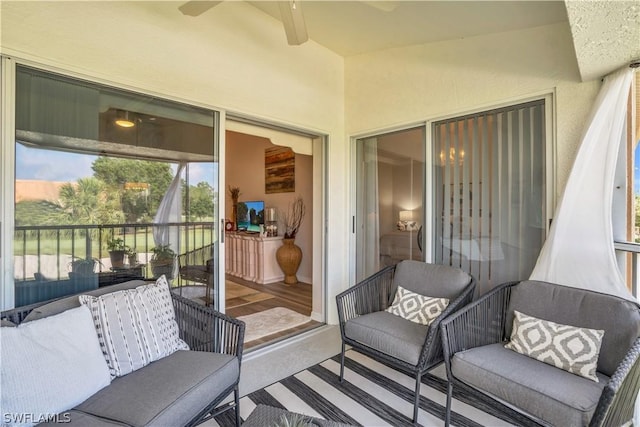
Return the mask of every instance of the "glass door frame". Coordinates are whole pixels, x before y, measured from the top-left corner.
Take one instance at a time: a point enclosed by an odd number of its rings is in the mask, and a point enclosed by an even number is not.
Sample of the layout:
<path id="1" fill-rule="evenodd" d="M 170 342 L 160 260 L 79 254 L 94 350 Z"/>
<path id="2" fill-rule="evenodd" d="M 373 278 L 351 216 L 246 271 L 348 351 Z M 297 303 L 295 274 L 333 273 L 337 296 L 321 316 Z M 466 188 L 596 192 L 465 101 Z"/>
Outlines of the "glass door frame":
<path id="1" fill-rule="evenodd" d="M 218 256 L 215 262 L 216 276 L 219 284 L 224 284 L 224 264 L 220 265 L 220 257 L 224 255 L 224 226 L 217 219 L 225 220 L 220 213 L 224 212 L 225 192 L 220 190 L 224 187 L 224 166 L 219 160 L 224 158 L 225 112 L 210 105 L 199 103 L 136 87 L 129 86 L 65 69 L 61 69 L 37 62 L 0 55 L 0 129 L 0 203 L 0 267 L 2 271 L 0 278 L 0 310 L 15 308 L 14 249 L 13 239 L 15 226 L 15 151 L 16 138 L 15 121 L 16 95 L 16 75 L 18 66 L 23 66 L 61 75 L 66 77 L 137 94 L 147 96 L 211 111 L 214 118 L 214 136 L 211 144 L 218 144 L 213 153 L 218 153 L 218 178 L 218 204 L 213 208 L 219 211 L 214 213 L 215 223 L 214 228 L 218 243 Z M 217 309 L 224 310 L 224 286 L 217 285 L 217 293 L 214 297 Z"/>

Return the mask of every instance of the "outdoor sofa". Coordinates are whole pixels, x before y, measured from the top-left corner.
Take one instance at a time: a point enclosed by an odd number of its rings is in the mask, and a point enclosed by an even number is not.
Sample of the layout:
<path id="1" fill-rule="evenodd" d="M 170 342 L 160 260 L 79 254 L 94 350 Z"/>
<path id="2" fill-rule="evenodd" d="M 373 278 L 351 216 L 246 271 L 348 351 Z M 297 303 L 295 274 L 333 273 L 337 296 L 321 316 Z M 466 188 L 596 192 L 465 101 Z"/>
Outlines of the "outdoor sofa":
<path id="1" fill-rule="evenodd" d="M 524 416 L 520 424 L 566 427 L 579 426 L 604 426 L 617 427 L 628 424 L 632 418 L 640 381 L 640 307 L 636 302 L 597 292 L 538 281 L 526 281 L 503 284 L 441 322 L 442 340 L 449 383 L 447 401 L 446 425 L 449 425 L 453 390 L 457 389 L 485 402 L 489 409 L 508 406 Z M 600 342 L 599 353 L 593 351 Z M 516 349 L 505 348 L 507 343 Z"/>
<path id="2" fill-rule="evenodd" d="M 235 424 L 240 425 L 238 387 L 244 335 L 244 323 L 169 292 L 180 338 L 190 350 L 178 350 L 129 373 L 109 380 L 107 385 L 74 406 L 63 410 L 56 414 L 39 414 L 29 410 L 18 413 L 6 413 L 6 402 L 23 399 L 38 399 L 39 389 L 61 388 L 60 396 L 69 391 L 67 382 L 72 382 L 71 393 L 88 383 L 95 382 L 93 378 L 84 378 L 72 368 L 69 377 L 55 380 L 38 378 L 38 383 L 21 383 L 19 378 L 11 378 L 22 369 L 6 370 L 13 349 L 3 345 L 2 390 L 3 413 L 1 423 L 28 425 L 44 421 L 41 425 L 56 425 L 63 423 L 78 426 L 187 426 L 194 425 L 229 409 L 235 409 Z M 6 329 L 24 330 L 29 327 L 48 327 L 52 332 L 65 316 L 87 315 L 93 331 L 96 312 L 81 306 L 78 295 L 49 302 L 1 312 L 3 339 L 8 336 Z M 134 290 L 147 283 L 139 279 L 103 288 L 85 293 L 95 297 L 126 290 Z M 78 356 L 78 365 L 84 369 L 88 355 L 75 353 L 74 347 L 86 349 L 88 338 L 77 336 L 77 342 L 72 342 L 59 352 L 68 355 L 67 359 Z M 55 358 L 57 354 L 38 354 L 39 343 L 34 343 L 33 351 L 19 356 L 16 365 L 42 356 Z M 96 337 L 97 349 L 89 345 L 91 355 L 95 351 L 104 358 L 104 348 Z M 51 372 L 69 367 L 49 366 Z M 234 399 L 226 399 L 233 391 Z M 60 360 L 64 366 L 69 360 Z M 111 366 L 106 371 L 109 378 Z M 81 380 L 72 381 L 80 375 Z M 78 325 L 69 325 L 74 330 Z M 46 335 L 41 341 L 48 341 Z M 13 389 L 7 387 L 14 383 Z"/>

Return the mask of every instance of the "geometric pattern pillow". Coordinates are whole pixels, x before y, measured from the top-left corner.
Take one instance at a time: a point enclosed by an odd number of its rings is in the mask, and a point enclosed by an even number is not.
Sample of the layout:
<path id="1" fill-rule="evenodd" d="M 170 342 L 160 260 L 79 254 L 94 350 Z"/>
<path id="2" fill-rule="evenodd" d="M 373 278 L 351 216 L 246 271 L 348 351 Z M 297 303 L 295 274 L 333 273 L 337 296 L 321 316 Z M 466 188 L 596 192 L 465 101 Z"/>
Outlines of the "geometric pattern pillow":
<path id="1" fill-rule="evenodd" d="M 112 379 L 126 374 L 145 366 L 149 363 L 137 317 L 130 294 L 130 290 L 123 290 L 98 296 L 80 295 L 79 300 L 81 304 L 88 306 L 91 312 L 101 349 L 107 363 Z"/>
<path id="2" fill-rule="evenodd" d="M 179 336 L 179 328 L 176 321 L 173 303 L 168 282 L 163 274 L 154 284 L 138 286 L 132 294 L 140 320 L 140 325 L 143 330 L 143 335 L 147 341 L 148 355 L 150 362 L 163 358 L 179 350 L 189 350 L 188 346 Z"/>
<path id="3" fill-rule="evenodd" d="M 511 340 L 505 347 L 527 356 L 577 375 L 579 375 L 597 382 L 596 369 L 604 331 L 559 324 L 553 322 L 540 319 L 515 311 Z"/>
<path id="4" fill-rule="evenodd" d="M 445 310 L 449 303 L 449 300 L 445 298 L 434 298 L 418 294 L 399 286 L 398 287 L 393 301 L 386 311 L 399 316 L 407 320 L 424 325 L 429 325 Z"/>

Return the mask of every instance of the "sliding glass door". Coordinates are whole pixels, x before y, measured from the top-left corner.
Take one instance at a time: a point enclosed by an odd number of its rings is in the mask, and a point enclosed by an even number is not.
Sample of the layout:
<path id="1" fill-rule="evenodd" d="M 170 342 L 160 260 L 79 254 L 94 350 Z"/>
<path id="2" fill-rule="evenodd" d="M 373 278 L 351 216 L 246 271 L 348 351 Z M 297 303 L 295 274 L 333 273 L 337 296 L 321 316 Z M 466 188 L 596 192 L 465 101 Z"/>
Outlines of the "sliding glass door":
<path id="1" fill-rule="evenodd" d="M 534 266 L 546 236 L 548 214 L 547 197 L 547 144 L 546 137 L 548 122 L 545 112 L 546 99 L 430 122 L 430 143 L 427 147 L 424 126 L 356 139 L 356 213 L 354 217 L 356 281 L 361 280 L 387 266 L 406 259 L 421 260 L 458 267 L 474 275 L 478 283 L 478 294 L 484 293 L 500 283 L 528 278 Z M 429 151 L 429 163 L 424 163 L 426 147 Z"/>
<path id="2" fill-rule="evenodd" d="M 424 178 L 425 174 L 424 161 L 425 129 L 421 127 L 363 138 L 356 140 L 357 174 L 356 187 L 356 214 L 354 218 L 354 226 L 356 237 L 356 280 L 361 280 L 385 267 L 406 259 L 424 260 L 422 248 Z"/>
<path id="3" fill-rule="evenodd" d="M 545 100 L 532 102 L 436 122 L 432 125 L 433 139 L 433 167 L 434 221 L 433 228 L 434 262 L 459 267 L 477 277 L 479 294 L 500 283 L 527 278 L 534 266 L 546 235 L 546 219 Z"/>

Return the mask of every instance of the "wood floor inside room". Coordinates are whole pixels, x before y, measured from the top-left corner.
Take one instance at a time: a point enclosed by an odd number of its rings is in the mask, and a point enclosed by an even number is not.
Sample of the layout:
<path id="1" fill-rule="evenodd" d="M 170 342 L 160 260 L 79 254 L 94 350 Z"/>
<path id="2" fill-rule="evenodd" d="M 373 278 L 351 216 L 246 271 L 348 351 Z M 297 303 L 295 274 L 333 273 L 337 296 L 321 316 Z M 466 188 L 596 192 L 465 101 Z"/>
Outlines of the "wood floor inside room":
<path id="1" fill-rule="evenodd" d="M 264 296 L 256 295 L 257 301 L 252 302 L 250 297 L 235 297 L 232 292 L 227 292 L 226 305 L 226 313 L 233 317 L 245 316 L 278 307 L 284 307 L 310 317 L 312 309 L 312 285 L 300 282 L 294 285 L 287 285 L 282 282 L 278 282 L 267 284 L 259 284 L 228 275 L 227 280 L 255 290 L 262 294 L 269 294 Z M 305 324 L 257 339 L 245 343 L 245 349 L 256 348 L 292 335 L 318 327 L 322 323 L 311 320 Z"/>

